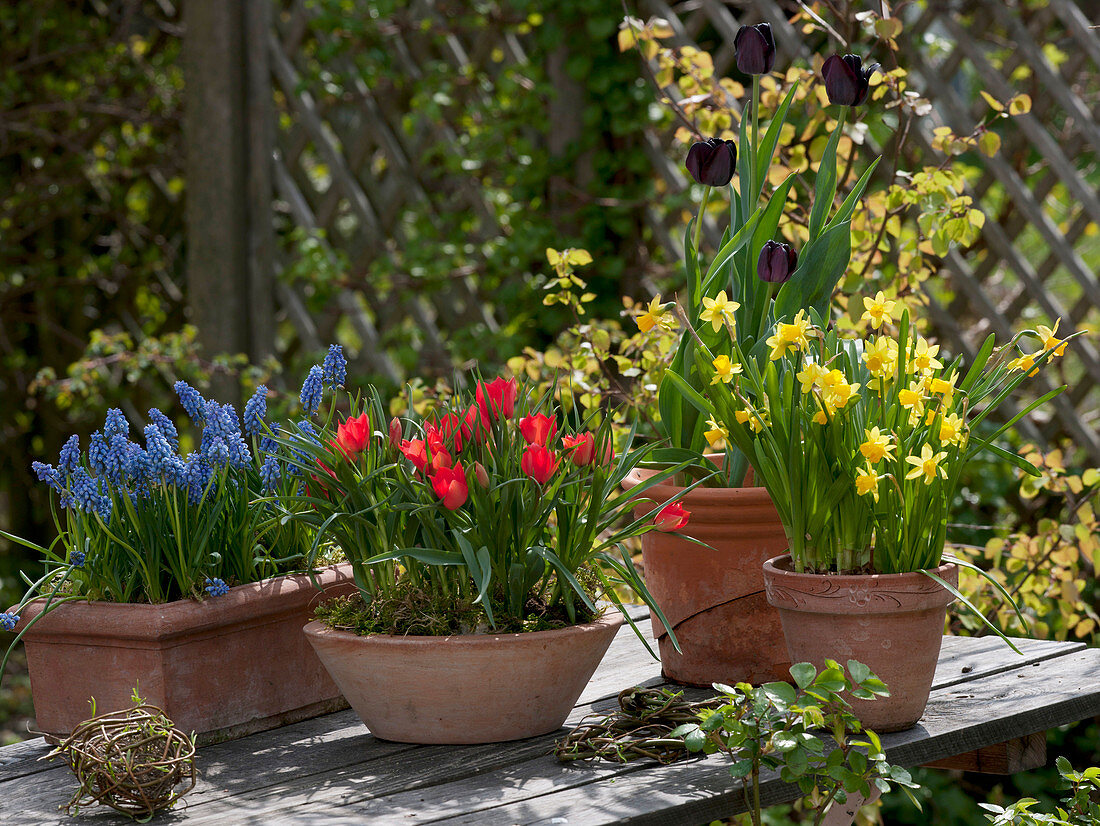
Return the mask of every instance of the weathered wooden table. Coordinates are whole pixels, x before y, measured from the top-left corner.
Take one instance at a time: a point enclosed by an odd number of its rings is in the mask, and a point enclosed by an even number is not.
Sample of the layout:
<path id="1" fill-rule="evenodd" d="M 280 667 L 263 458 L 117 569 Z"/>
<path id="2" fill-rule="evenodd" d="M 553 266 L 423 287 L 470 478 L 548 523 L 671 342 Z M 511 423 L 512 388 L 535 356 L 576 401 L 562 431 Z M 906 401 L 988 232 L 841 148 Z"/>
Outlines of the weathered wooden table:
<path id="1" fill-rule="evenodd" d="M 661 767 L 649 763 L 564 765 L 548 753 L 560 734 L 513 743 L 466 747 L 424 747 L 383 742 L 373 738 L 350 710 L 199 750 L 200 782 L 181 804 L 155 822 L 199 824 L 370 824 L 380 826 L 434 823 L 485 826 L 516 824 L 578 826 L 619 823 L 697 826 L 743 810 L 742 792 L 729 778 L 726 761 L 714 756 Z M 932 694 L 925 716 L 915 729 L 882 737 L 890 762 L 907 766 L 932 763 L 1002 773 L 1035 766 L 1045 753 L 1042 731 L 1100 714 L 1100 651 L 1079 644 L 1021 640 L 1022 657 L 995 638 L 945 638 Z M 58 810 L 76 786 L 62 762 L 37 762 L 49 749 L 40 739 L 0 749 L 0 824 L 68 824 L 74 822 Z M 568 724 L 591 712 L 612 710 L 619 690 L 637 684 L 660 685 L 659 668 L 630 630 L 624 627 L 582 697 Z M 761 801 L 772 804 L 795 799 L 798 790 L 766 775 L 761 782 Z M 128 823 L 99 806 L 81 815 L 91 823 Z"/>

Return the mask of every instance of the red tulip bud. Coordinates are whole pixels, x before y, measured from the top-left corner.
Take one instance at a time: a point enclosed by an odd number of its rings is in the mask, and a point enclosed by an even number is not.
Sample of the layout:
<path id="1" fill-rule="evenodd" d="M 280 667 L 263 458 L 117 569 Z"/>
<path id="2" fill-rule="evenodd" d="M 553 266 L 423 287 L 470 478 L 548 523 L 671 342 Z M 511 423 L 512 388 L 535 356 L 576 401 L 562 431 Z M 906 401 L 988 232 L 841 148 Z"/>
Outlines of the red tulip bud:
<path id="1" fill-rule="evenodd" d="M 657 530 L 668 532 L 680 530 L 688 523 L 690 512 L 685 510 L 679 501 L 665 505 L 656 515 L 654 521 Z"/>
<path id="2" fill-rule="evenodd" d="M 475 462 L 473 467 L 475 478 L 479 485 L 483 488 L 488 489 L 490 485 L 489 477 L 486 468 L 479 462 Z"/>
<path id="3" fill-rule="evenodd" d="M 397 417 L 393 417 L 390 422 L 388 432 L 389 442 L 394 449 L 399 449 L 402 441 L 403 430 L 401 422 Z"/>

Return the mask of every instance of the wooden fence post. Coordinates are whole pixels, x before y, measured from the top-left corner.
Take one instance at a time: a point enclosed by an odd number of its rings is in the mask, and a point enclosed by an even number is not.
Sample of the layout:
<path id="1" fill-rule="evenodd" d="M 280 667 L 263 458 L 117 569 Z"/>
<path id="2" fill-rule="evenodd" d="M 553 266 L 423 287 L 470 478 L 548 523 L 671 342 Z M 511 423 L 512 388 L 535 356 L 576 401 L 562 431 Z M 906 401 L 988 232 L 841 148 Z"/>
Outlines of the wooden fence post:
<path id="1" fill-rule="evenodd" d="M 271 164 L 273 141 L 271 85 L 267 56 L 267 34 L 270 27 L 270 0 L 186 0 L 183 5 L 185 101 L 184 125 L 187 235 L 186 266 L 190 320 L 198 327 L 205 358 L 224 353 L 246 353 L 254 362 L 274 352 L 274 283 Z M 238 389 L 232 378 L 222 377 L 215 381 L 215 392 L 224 397 L 236 396 Z"/>

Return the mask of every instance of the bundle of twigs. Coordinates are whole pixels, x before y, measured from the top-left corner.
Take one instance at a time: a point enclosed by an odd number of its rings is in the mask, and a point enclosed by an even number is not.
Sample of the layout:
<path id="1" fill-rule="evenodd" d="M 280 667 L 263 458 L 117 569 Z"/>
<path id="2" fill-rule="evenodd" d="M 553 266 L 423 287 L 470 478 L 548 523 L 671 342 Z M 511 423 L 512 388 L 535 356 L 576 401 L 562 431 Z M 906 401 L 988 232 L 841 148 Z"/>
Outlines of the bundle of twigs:
<path id="1" fill-rule="evenodd" d="M 621 691 L 618 696 L 619 710 L 607 716 L 589 715 L 561 741 L 556 744 L 554 752 L 562 762 L 597 759 L 624 763 L 639 759 L 651 759 L 664 765 L 689 755 L 682 739 L 668 736 L 675 728 L 685 723 L 697 722 L 700 710 L 719 707 L 723 700 L 716 698 L 693 702 L 685 701 L 682 692 L 638 686 Z"/>
<path id="2" fill-rule="evenodd" d="M 66 807 L 68 814 L 76 814 L 81 806 L 101 803 L 138 820 L 148 820 L 158 811 L 170 807 L 195 785 L 194 738 L 179 731 L 159 707 L 142 704 L 128 710 L 99 715 L 78 725 L 68 737 L 43 759 L 63 755 L 80 783 L 80 787 Z"/>

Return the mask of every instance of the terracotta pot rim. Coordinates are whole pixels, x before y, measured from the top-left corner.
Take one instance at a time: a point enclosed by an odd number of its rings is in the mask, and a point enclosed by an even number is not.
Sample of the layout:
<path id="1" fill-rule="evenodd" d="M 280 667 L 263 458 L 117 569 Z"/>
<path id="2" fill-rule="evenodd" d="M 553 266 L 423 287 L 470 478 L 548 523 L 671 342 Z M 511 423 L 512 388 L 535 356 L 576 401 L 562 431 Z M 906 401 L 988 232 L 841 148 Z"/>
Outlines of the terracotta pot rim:
<path id="1" fill-rule="evenodd" d="M 897 573 L 853 574 L 826 574 L 807 572 L 797 572 L 792 570 L 783 563 L 792 559 L 790 553 L 784 553 L 765 561 L 764 566 L 765 574 L 769 573 L 786 578 L 795 578 L 803 580 L 825 578 L 831 581 L 840 582 L 847 580 L 853 580 L 864 583 L 870 580 L 878 582 L 892 582 L 897 583 L 906 578 L 920 577 L 922 580 L 927 579 L 922 571 L 917 571 Z M 928 570 L 944 579 L 946 573 L 959 566 L 952 562 L 944 562 L 940 566 Z"/>
<path id="2" fill-rule="evenodd" d="M 260 624 L 272 617 L 297 611 L 324 595 L 325 590 L 352 581 L 351 563 L 344 562 L 321 568 L 315 574 L 320 590 L 315 586 L 309 574 L 289 574 L 232 587 L 224 595 L 199 601 L 189 598 L 160 604 L 73 600 L 52 608 L 47 616 L 38 621 L 28 633 L 41 637 L 64 636 L 78 633 L 83 636 L 135 640 L 165 640 L 244 621 Z M 18 630 L 40 614 L 45 597 L 30 601 L 23 609 Z"/>
<path id="3" fill-rule="evenodd" d="M 618 610 L 609 610 L 590 622 L 575 624 L 561 628 L 530 632 L 441 635 L 406 635 L 372 634 L 360 635 L 352 632 L 332 628 L 322 621 L 315 619 L 304 626 L 303 631 L 307 636 L 328 638 L 335 640 L 357 640 L 363 643 L 382 646 L 419 647 L 434 647 L 439 645 L 469 647 L 495 646 L 501 644 L 510 645 L 527 641 L 540 641 L 551 637 L 572 636 L 586 633 L 596 629 L 610 627 L 619 628 L 626 620 Z"/>
<path id="4" fill-rule="evenodd" d="M 728 506 L 740 504 L 772 507 L 772 502 L 765 487 L 697 487 L 681 497 L 680 501 L 686 504 Z M 667 501 L 683 491 L 686 486 L 675 485 L 666 481 L 646 489 L 643 499 L 652 500 L 656 503 Z M 625 490 L 630 491 L 644 482 L 643 469 L 635 468 L 623 479 L 622 486 Z"/>

